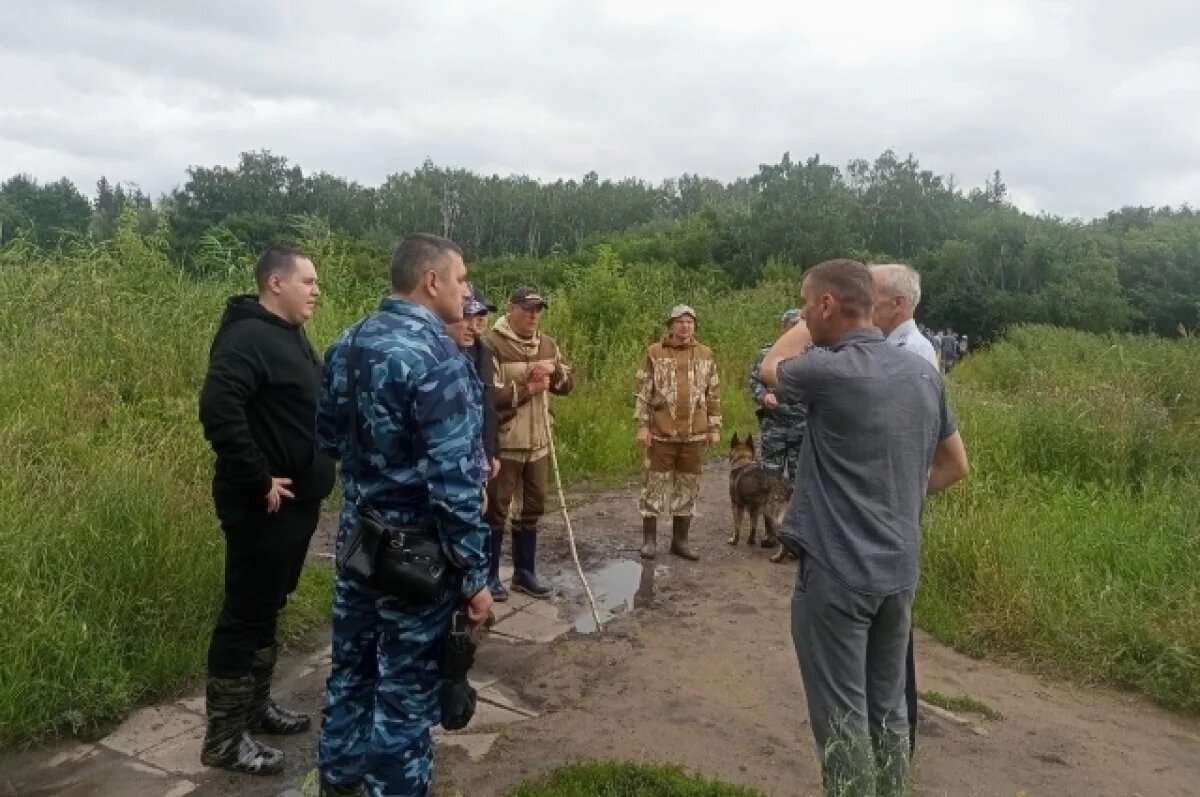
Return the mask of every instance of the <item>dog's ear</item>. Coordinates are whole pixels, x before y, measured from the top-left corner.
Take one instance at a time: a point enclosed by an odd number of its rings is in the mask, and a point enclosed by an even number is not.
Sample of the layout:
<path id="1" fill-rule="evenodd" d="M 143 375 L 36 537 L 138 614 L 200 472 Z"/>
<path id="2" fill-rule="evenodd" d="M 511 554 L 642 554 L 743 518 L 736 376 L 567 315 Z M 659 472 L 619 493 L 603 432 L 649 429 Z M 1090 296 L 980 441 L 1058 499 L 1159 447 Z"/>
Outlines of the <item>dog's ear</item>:
<path id="1" fill-rule="evenodd" d="M 730 447 L 733 448 L 737 447 L 739 441 L 738 439 L 738 435 L 735 431 L 730 441 Z"/>
<path id="2" fill-rule="evenodd" d="M 746 444 L 747 446 L 752 449 L 754 448 L 754 439 L 752 433 L 747 437 Z"/>

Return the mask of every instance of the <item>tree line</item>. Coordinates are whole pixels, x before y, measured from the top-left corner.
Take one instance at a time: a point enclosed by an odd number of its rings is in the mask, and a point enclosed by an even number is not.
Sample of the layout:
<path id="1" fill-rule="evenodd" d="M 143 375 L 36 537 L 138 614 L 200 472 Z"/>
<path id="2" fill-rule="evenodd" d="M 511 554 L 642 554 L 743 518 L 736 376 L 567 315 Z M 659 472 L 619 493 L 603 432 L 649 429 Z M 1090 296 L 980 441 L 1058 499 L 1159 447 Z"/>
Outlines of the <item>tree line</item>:
<path id="1" fill-rule="evenodd" d="M 311 173 L 268 151 L 242 153 L 236 166 L 192 166 L 183 185 L 153 200 L 135 185 L 100 179 L 90 199 L 66 179 L 45 184 L 19 174 L 0 184 L 0 245 L 19 238 L 49 248 L 70 240 L 105 241 L 114 235 L 121 214 L 133 214 L 142 233 L 161 228 L 180 266 L 198 275 L 239 264 L 269 243 L 293 236 L 297 224 L 316 222 L 372 252 L 384 251 L 410 231 L 435 231 L 459 241 L 472 261 L 509 260 L 523 268 L 592 260 L 601 246 L 627 264 L 670 263 L 719 275 L 734 287 L 793 274 L 800 268 L 836 256 L 911 263 L 922 272 L 924 296 L 918 318 L 933 328 L 949 327 L 987 339 L 1012 323 L 1041 322 L 1093 331 L 1130 330 L 1177 336 L 1200 326 L 1200 219 L 1190 207 L 1124 207 L 1087 222 L 1023 213 L 1011 204 L 999 170 L 981 188 L 968 189 L 888 150 L 873 161 L 859 159 L 839 168 L 815 157 L 761 165 L 755 175 L 726 182 L 689 173 L 657 184 L 636 178 L 602 179 L 593 171 L 578 180 L 539 181 L 525 176 L 488 176 L 426 163 L 369 187 L 326 172 Z"/>

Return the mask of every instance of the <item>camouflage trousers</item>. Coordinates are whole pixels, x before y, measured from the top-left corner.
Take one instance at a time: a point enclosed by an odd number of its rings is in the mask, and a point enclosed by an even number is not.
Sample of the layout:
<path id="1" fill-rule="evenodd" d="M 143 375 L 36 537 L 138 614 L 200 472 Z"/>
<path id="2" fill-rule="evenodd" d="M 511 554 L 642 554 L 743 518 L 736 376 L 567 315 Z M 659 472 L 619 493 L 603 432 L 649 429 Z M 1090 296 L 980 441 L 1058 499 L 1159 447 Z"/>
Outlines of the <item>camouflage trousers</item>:
<path id="1" fill-rule="evenodd" d="M 794 479 L 798 467 L 800 450 L 804 435 L 805 426 L 785 425 L 764 420 L 760 425 L 761 457 L 764 467 L 784 475 L 786 479 Z"/>
<path id="2" fill-rule="evenodd" d="M 427 797 L 432 794 L 433 762 L 431 727 L 440 721 L 438 656 L 442 638 L 447 634 L 452 613 L 461 600 L 456 594 L 437 604 L 415 606 L 377 592 L 341 575 L 336 580 L 333 609 L 332 670 L 328 680 L 318 752 L 318 765 L 322 778 L 333 785 L 349 786 L 362 781 L 371 797 Z"/>
<path id="3" fill-rule="evenodd" d="M 663 514 L 692 517 L 695 513 L 695 504 L 698 493 L 705 446 L 704 441 L 679 443 L 653 440 L 647 453 L 644 483 L 639 502 L 639 511 L 643 517 L 656 517 Z"/>

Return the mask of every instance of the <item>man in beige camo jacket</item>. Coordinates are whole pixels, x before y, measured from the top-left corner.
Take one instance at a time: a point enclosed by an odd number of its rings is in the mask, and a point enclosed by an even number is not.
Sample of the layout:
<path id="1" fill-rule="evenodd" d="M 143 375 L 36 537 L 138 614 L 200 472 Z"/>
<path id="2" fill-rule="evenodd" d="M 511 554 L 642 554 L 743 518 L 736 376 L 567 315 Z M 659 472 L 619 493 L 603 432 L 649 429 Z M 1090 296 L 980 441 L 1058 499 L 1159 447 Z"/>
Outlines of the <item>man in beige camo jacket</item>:
<path id="1" fill-rule="evenodd" d="M 705 447 L 718 443 L 721 423 L 718 375 L 713 351 L 696 340 L 696 311 L 686 305 L 676 305 L 669 314 L 668 331 L 662 340 L 649 346 L 637 373 L 635 418 L 637 425 L 637 442 L 646 452 L 646 471 L 639 507 L 643 520 L 643 545 L 640 551 L 642 558 L 652 559 L 656 553 L 657 517 L 669 511 L 673 518 L 671 553 L 694 562 L 699 557 L 688 548 L 688 532 L 695 508 Z"/>

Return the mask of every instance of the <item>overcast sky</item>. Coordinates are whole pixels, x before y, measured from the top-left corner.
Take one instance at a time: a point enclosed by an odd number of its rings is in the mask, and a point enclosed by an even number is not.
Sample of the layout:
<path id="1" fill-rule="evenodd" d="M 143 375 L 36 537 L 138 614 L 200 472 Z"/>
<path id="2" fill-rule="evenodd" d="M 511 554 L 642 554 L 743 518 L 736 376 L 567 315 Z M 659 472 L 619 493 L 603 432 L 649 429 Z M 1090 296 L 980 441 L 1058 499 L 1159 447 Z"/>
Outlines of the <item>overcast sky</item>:
<path id="1" fill-rule="evenodd" d="M 840 167 L 855 156 L 872 159 L 889 147 L 966 186 L 978 186 L 998 167 L 1019 207 L 1087 218 L 1124 204 L 1200 204 L 1200 1 L 1025 0 L 791 1 L 615 0 L 601 2 L 394 0 L 3 0 L 0 9 L 0 179 L 21 171 L 47 181 L 66 175 L 89 195 L 98 176 L 136 182 L 153 195 L 183 183 L 188 165 L 233 165 L 242 150 L 269 149 L 312 171 L 324 170 L 373 185 L 428 158 L 441 165 L 554 179 L 598 171 L 602 177 L 638 176 L 656 181 L 688 171 L 725 179 L 751 175 L 789 150 L 796 160 L 816 154 Z"/>

